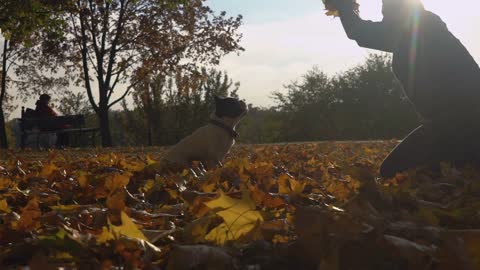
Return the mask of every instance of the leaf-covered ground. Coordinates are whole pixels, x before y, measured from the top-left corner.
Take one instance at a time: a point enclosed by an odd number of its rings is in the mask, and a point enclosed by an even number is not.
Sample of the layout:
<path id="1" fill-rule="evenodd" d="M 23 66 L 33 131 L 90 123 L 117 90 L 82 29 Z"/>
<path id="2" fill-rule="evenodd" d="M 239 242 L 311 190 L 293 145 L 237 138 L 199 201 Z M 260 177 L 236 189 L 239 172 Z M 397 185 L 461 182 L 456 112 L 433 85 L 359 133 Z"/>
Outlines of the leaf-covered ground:
<path id="1" fill-rule="evenodd" d="M 0 269 L 12 269 L 28 266 L 32 269 L 177 269 L 391 269 L 480 269 L 480 171 L 470 167 L 456 168 L 446 163 L 435 169 L 421 169 L 400 175 L 393 179 L 378 179 L 378 165 L 396 142 L 338 143 L 236 146 L 222 168 L 196 175 L 189 171 L 176 174 L 156 174 L 157 162 L 161 159 L 163 149 L 72 150 L 53 152 L 2 152 L 0 158 Z"/>

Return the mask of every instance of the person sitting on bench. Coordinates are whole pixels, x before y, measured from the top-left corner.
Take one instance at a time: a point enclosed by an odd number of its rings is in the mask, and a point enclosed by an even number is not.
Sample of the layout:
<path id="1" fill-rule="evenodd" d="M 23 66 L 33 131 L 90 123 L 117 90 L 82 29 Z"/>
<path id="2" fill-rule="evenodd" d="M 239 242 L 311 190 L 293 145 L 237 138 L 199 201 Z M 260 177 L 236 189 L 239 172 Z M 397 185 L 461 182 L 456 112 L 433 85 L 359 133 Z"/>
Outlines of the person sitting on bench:
<path id="1" fill-rule="evenodd" d="M 59 115 L 53 110 L 54 109 L 50 106 L 51 96 L 47 94 L 46 94 L 42 94 L 36 102 L 36 108 L 35 110 L 37 117 L 54 117 Z"/>
<path id="2" fill-rule="evenodd" d="M 40 118 L 45 117 L 54 117 L 59 116 L 57 112 L 51 107 L 50 102 L 51 100 L 51 96 L 47 94 L 41 94 L 39 98 L 40 99 L 36 101 L 36 107 L 35 112 L 36 116 Z M 67 133 L 57 133 L 57 138 L 56 145 L 58 148 L 62 148 L 68 145 L 69 140 L 68 135 Z M 64 126 L 60 128 L 68 128 L 68 126 Z"/>

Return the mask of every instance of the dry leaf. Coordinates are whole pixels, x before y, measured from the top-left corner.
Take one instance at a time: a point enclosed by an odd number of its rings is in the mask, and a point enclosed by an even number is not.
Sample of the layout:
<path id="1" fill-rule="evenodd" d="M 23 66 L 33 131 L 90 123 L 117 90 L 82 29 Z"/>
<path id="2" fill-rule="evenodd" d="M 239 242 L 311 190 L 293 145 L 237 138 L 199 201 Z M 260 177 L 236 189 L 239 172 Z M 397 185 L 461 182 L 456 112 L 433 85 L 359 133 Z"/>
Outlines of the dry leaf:
<path id="1" fill-rule="evenodd" d="M 263 218 L 260 212 L 256 211 L 256 205 L 251 199 L 248 193 L 244 192 L 241 200 L 234 199 L 226 195 L 220 191 L 220 197 L 214 200 L 206 203 L 207 206 L 212 209 L 224 209 L 215 213 L 223 218 L 224 222 L 210 231 L 206 238 L 206 240 L 214 242 L 221 245 L 225 244 L 228 240 L 236 240 L 252 231 L 256 227 L 263 222 Z"/>

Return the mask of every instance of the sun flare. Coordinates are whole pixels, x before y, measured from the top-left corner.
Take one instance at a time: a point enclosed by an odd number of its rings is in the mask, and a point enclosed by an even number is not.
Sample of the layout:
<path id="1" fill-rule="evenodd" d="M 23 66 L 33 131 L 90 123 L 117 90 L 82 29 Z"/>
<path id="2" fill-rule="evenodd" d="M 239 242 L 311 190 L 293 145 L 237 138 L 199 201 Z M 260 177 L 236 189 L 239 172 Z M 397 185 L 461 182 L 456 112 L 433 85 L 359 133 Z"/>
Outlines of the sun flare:
<path id="1" fill-rule="evenodd" d="M 458 32 L 470 31 L 478 21 L 478 16 L 477 12 L 480 7 L 480 2 L 477 0 L 456 0 L 453 5 L 451 0 L 421 0 L 427 10 L 431 11 L 440 16 L 447 24 L 450 28 Z M 382 16 L 381 12 L 382 0 L 356 0 L 360 5 L 360 13 L 362 18 L 372 20 L 381 20 Z"/>
<path id="2" fill-rule="evenodd" d="M 452 0 L 421 0 L 426 8 L 426 9 L 430 10 L 436 13 L 443 13 L 452 12 Z M 381 10 L 381 6 L 382 0 L 375 1 L 369 0 L 357 0 L 360 6 L 362 13 L 371 14 L 380 14 Z M 478 0 L 455 0 L 455 7 L 462 6 L 470 7 L 474 8 L 479 6 Z"/>

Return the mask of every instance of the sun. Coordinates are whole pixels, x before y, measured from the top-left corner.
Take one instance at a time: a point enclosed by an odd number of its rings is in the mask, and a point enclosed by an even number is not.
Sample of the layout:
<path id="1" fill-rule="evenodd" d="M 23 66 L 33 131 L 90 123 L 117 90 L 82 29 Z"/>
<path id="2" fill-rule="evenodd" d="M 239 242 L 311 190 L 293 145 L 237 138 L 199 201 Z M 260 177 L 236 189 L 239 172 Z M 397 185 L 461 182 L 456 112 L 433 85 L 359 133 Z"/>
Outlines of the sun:
<path id="1" fill-rule="evenodd" d="M 480 7 L 480 1 L 476 0 L 421 0 L 424 5 L 426 9 L 433 12 L 441 17 L 452 21 L 449 23 L 456 23 L 457 19 L 459 21 L 465 20 L 464 16 L 473 16 L 477 17 L 478 16 L 477 12 Z M 381 20 L 382 17 L 381 12 L 382 0 L 356 0 L 360 5 L 360 13 L 362 17 L 375 20 Z"/>

